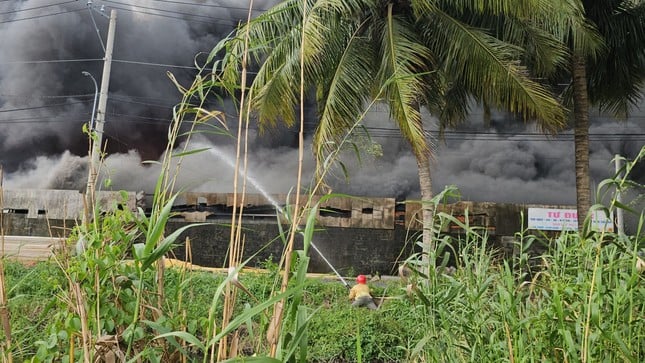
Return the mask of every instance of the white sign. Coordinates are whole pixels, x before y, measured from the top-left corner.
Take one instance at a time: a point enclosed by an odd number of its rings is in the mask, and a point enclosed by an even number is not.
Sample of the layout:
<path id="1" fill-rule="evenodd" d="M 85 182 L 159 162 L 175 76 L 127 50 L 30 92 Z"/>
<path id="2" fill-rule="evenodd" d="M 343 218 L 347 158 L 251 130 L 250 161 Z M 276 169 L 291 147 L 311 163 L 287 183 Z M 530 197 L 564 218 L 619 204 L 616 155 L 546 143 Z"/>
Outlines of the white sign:
<path id="1" fill-rule="evenodd" d="M 550 230 L 554 231 L 569 230 L 578 230 L 577 210 L 573 209 L 560 209 L 538 208 L 528 208 L 528 228 L 538 230 Z M 601 231 L 614 232 L 613 216 L 613 212 L 608 219 L 603 211 L 594 211 L 591 223 L 592 230 Z"/>

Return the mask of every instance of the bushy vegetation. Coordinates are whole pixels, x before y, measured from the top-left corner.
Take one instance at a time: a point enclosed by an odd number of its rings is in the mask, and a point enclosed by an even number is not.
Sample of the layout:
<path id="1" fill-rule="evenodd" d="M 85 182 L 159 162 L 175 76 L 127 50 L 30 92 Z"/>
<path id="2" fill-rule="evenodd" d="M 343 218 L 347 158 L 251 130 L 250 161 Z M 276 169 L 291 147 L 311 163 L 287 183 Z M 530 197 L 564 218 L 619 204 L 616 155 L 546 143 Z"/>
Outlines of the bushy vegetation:
<path id="1" fill-rule="evenodd" d="M 640 362 L 645 360 L 645 263 L 641 254 L 645 248 L 643 211 L 638 228 L 632 235 L 592 231 L 588 220 L 580 232 L 563 232 L 554 237 L 516 233 L 514 253 L 508 254 L 492 243 L 485 230 L 470 226 L 448 214 L 436 213 L 433 230 L 435 244 L 428 254 L 412 255 L 404 264 L 412 272 L 403 279 L 384 279 L 371 282 L 373 294 L 380 306 L 377 311 L 350 307 L 345 286 L 333 278 L 307 277 L 309 246 L 314 234 L 316 205 L 312 206 L 302 229 L 303 249 L 294 251 L 286 287 L 279 287 L 284 274 L 279 264 L 267 261 L 264 271 L 245 270 L 243 261 L 233 269 L 211 272 L 180 267 L 165 268 L 164 259 L 185 227 L 165 236 L 163 232 L 174 196 L 149 217 L 122 207 L 95 218 L 90 225 L 79 225 L 69 239 L 71 255 L 64 250 L 51 260 L 29 267 L 3 260 L 12 335 L 11 344 L 3 346 L 3 358 L 37 362 L 107 361 L 194 362 L 216 361 L 217 351 L 225 343 L 228 361 L 375 362 L 471 361 L 475 362 L 522 361 Z M 617 208 L 639 213 L 630 203 L 619 202 L 616 192 L 628 189 L 642 191 L 642 186 L 627 179 L 630 171 L 645 155 L 645 147 L 636 160 L 627 162 L 622 173 L 600 184 L 598 200 L 605 200 L 608 207 L 597 205 L 593 208 L 614 212 Z M 274 327 L 270 309 L 284 300 L 277 351 L 271 352 L 270 332 Z M 434 207 L 457 194 L 452 187 L 433 198 Z M 445 235 L 440 233 L 447 222 L 461 226 L 459 235 Z M 285 232 L 272 243 L 288 243 Z M 220 324 L 220 320 L 228 309 L 231 318 Z M 290 209 L 283 214 L 290 219 Z"/>
<path id="2" fill-rule="evenodd" d="M 499 253 L 478 230 L 463 226 L 469 232 L 457 237 L 442 236 L 438 251 L 447 243 L 458 243 L 460 252 L 455 274 L 442 274 L 440 268 L 430 269 L 428 276 L 416 275 L 410 296 L 400 281 L 372 281 L 375 298 L 388 297 L 377 311 L 351 308 L 345 287 L 333 279 L 310 278 L 297 288 L 302 295 L 302 305 L 311 315 L 307 328 L 306 361 L 332 362 L 469 361 L 622 361 L 637 362 L 645 360 L 645 293 L 644 278 L 637 268 L 638 250 L 643 247 L 643 235 L 629 237 L 606 233 L 590 233 L 585 237 L 573 232 L 543 242 L 548 244 L 547 253 L 532 256 L 527 241 L 538 243 L 539 237 L 517 234 L 518 254 L 501 259 Z M 63 268 L 52 261 L 29 267 L 10 262 L 6 264 L 7 288 L 12 319 L 15 358 L 36 361 L 70 361 L 69 352 L 75 352 L 75 361 L 81 360 L 82 323 L 69 281 L 78 280 L 86 302 L 88 330 L 103 338 L 94 354 L 111 349 L 125 353 L 128 346 L 146 361 L 178 361 L 180 356 L 188 361 L 202 361 L 203 352 L 184 342 L 195 338 L 202 341 L 208 336 L 209 316 L 214 296 L 225 281 L 226 274 L 170 268 L 166 272 L 162 308 L 156 307 L 157 296 L 145 286 L 153 283 L 154 274 L 137 275 L 131 261 L 106 259 L 105 252 L 101 261 L 72 256 Z M 243 272 L 239 278 L 255 298 L 241 294 L 234 316 L 243 316 L 261 301 L 268 301 L 278 271 L 269 263 L 267 273 Z M 245 355 L 264 354 L 266 347 L 263 336 L 268 320 L 264 313 L 248 315 L 235 331 L 240 333 L 238 351 Z M 441 265 L 443 253 L 430 257 L 430 264 Z M 137 324 L 131 324 L 137 308 L 141 317 Z M 410 266 L 420 266 L 420 262 L 411 260 Z M 531 259 L 538 259 L 539 263 L 528 264 Z M 222 314 L 220 304 L 214 314 Z M 92 272 L 90 280 L 82 274 Z M 144 287 L 139 301 L 139 286 Z M 158 339 L 169 332 L 177 333 Z M 451 217 L 438 214 L 438 219 Z"/>

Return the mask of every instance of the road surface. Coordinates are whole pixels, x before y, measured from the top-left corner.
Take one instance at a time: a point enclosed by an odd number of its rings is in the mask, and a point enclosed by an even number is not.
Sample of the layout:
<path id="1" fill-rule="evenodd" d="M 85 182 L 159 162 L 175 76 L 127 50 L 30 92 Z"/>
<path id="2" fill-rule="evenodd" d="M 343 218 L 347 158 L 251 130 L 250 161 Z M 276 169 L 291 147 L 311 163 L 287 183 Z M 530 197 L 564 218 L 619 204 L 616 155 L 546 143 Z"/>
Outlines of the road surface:
<path id="1" fill-rule="evenodd" d="M 15 259 L 22 262 L 31 263 L 39 261 L 46 260 L 53 255 L 53 250 L 61 248 L 65 240 L 61 238 L 47 237 L 17 236 L 0 236 L 0 250 L 2 241 L 4 238 L 4 257 L 11 259 Z"/>

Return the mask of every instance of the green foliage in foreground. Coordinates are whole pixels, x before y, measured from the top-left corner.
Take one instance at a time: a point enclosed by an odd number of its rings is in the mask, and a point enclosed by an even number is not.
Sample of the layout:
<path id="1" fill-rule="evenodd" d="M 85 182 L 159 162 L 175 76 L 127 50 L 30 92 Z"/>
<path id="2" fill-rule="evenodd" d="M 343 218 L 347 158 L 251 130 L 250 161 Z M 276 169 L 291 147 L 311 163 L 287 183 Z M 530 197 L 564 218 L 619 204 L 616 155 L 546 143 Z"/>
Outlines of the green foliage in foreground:
<path id="1" fill-rule="evenodd" d="M 228 348 L 253 361 L 271 362 L 268 339 L 270 309 L 279 299 L 286 299 L 276 357 L 287 362 L 464 362 L 536 361 L 645 362 L 645 258 L 644 216 L 641 211 L 639 229 L 632 235 L 590 231 L 588 222 L 581 232 L 564 232 L 554 238 L 516 233 L 514 253 L 504 256 L 485 233 L 445 213 L 436 213 L 435 238 L 436 246 L 427 256 L 413 256 L 405 263 L 413 272 L 406 282 L 379 281 L 372 284 L 374 297 L 388 297 L 377 311 L 350 308 L 345 287 L 334 280 L 306 278 L 308 244 L 295 252 L 288 289 L 276 294 L 279 277 L 275 265 L 267 263 L 268 273 L 241 272 L 238 279 L 250 290 L 249 296 L 239 292 L 230 323 L 219 327 L 223 297 L 237 273 L 219 274 L 172 269 L 160 274 L 159 259 L 171 248 L 178 233 L 162 238 L 161 232 L 170 214 L 165 206 L 156 218 L 143 218 L 124 208 L 94 221 L 90 232 L 79 228 L 69 240 L 77 242 L 77 256 L 60 256 L 54 261 L 29 268 L 13 263 L 6 263 L 6 287 L 13 335 L 10 349 L 17 361 L 56 362 L 107 360 L 109 355 L 127 361 L 174 362 L 182 360 L 205 363 L 224 336 L 230 337 Z M 598 190 L 643 190 L 643 186 L 629 181 L 626 176 L 635 163 L 627 162 L 624 176 L 605 181 Z M 304 241 L 311 241 L 316 209 L 311 208 L 303 234 Z M 455 236 L 439 234 L 446 221 L 461 227 L 461 233 Z M 614 194 L 609 207 L 639 213 L 632 206 L 620 203 Z M 454 191 L 449 188 L 434 199 L 435 206 Z M 456 261 L 456 271 L 447 275 L 446 261 Z M 146 243 L 136 243 L 144 235 Z M 608 210 L 599 204 L 594 209 Z M 645 157 L 644 147 L 638 160 Z"/>
<path id="2" fill-rule="evenodd" d="M 514 360 L 599 361 L 622 361 L 637 362 L 645 360 L 645 294 L 644 277 L 636 268 L 637 252 L 644 239 L 595 234 L 582 239 L 576 234 L 566 234 L 549 242 L 548 251 L 540 256 L 530 256 L 528 242 L 538 239 L 518 235 L 519 253 L 514 257 L 499 261 L 485 239 L 474 232 L 452 241 L 461 245 L 457 273 L 445 276 L 431 269 L 428 284 L 418 283 L 415 296 L 407 296 L 401 283 L 380 281 L 372 284 L 375 297 L 389 296 L 378 311 L 351 308 L 343 284 L 323 279 L 308 279 L 302 290 L 303 305 L 314 315 L 308 324 L 307 361 L 385 361 L 466 361 L 489 362 Z M 70 359 L 62 353 L 69 350 L 69 336 L 77 336 L 80 330 L 78 318 L 69 310 L 74 303 L 64 300 L 66 276 L 57 264 L 41 263 L 29 268 L 9 262 L 6 270 L 14 337 L 13 353 L 16 357 L 38 361 L 53 361 Z M 211 299 L 225 276 L 204 272 L 183 272 L 177 269 L 168 269 L 165 283 L 166 298 L 164 311 L 145 314 L 157 320 L 134 330 L 137 343 L 153 351 L 160 360 L 171 361 L 180 352 L 178 339 L 164 344 L 153 338 L 164 331 L 183 330 L 200 339 L 205 337 Z M 105 334 L 123 334 L 129 323 L 136 296 L 125 295 L 119 298 L 119 304 L 111 304 L 113 297 L 103 296 L 102 328 Z M 261 313 L 244 325 L 241 349 L 245 354 L 264 353 L 263 334 L 266 318 Z M 268 298 L 275 273 L 243 273 L 240 278 L 260 301 Z M 240 293 L 238 314 L 256 303 L 250 298 Z M 198 359 L 187 346 L 185 355 Z"/>

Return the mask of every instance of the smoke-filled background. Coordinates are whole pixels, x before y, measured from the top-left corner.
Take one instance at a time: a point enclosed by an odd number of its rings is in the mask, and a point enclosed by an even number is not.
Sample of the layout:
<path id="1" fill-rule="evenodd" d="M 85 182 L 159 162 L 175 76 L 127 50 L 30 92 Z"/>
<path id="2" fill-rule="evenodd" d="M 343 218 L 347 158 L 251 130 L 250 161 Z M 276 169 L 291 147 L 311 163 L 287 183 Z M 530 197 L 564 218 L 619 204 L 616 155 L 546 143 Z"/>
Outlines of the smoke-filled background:
<path id="1" fill-rule="evenodd" d="M 203 60 L 212 47 L 246 17 L 246 2 L 235 0 L 158 1 L 149 0 L 93 1 L 94 11 L 90 11 L 85 0 L 0 1 L 0 158 L 4 171 L 4 183 L 6 188 L 84 189 L 87 177 L 88 143 L 81 126 L 90 120 L 95 90 L 93 82 L 81 72 L 88 71 L 100 83 L 104 52 L 96 29 L 106 41 L 108 20 L 97 11 L 104 4 L 106 16 L 112 8 L 117 10 L 116 35 L 106 117 L 105 136 L 109 153 L 102 174 L 112 180 L 112 188 L 151 192 L 159 172 L 156 166 L 141 163 L 145 160 L 157 160 L 163 152 L 172 108 L 182 97 L 165 73 L 172 72 L 183 85 L 189 85 L 197 71 L 194 64 Z M 484 127 L 481 113 L 474 109 L 470 122 L 462 128 L 447 132 L 445 141 L 436 141 L 433 180 L 435 192 L 450 184 L 458 185 L 464 200 L 575 205 L 574 149 L 572 132 L 568 130 L 555 137 L 544 137 L 530 125 L 519 124 L 503 114 L 494 114 L 489 127 Z M 366 196 L 417 198 L 419 193 L 416 161 L 383 108 L 370 111 L 365 122 L 375 142 L 382 145 L 382 157 L 363 156 L 360 166 L 352 156 L 345 159 L 350 175 L 346 182 L 338 171 L 330 183 L 335 191 Z M 296 184 L 297 156 L 297 130 L 282 128 L 261 136 L 251 135 L 249 172 L 268 193 L 286 193 Z M 591 161 L 592 187 L 613 173 L 612 159 L 616 153 L 630 158 L 635 156 L 645 141 L 645 110 L 636 109 L 628 120 L 619 122 L 596 114 L 591 115 Z M 235 156 L 233 138 L 218 137 L 198 140 L 196 147 L 214 146 L 210 151 L 190 156 L 184 162 L 179 186 L 189 189 L 214 192 L 231 192 L 233 172 L 221 155 Z M 305 178 L 312 177 L 313 161 L 307 149 L 305 163 Z M 257 14 L 278 1 L 254 1 Z M 308 137 L 315 126 L 312 108 L 307 111 Z M 236 116 L 228 106 L 227 121 L 235 134 Z M 632 176 L 644 182 L 643 167 Z M 434 129 L 431 118 L 427 117 L 430 129 Z"/>

